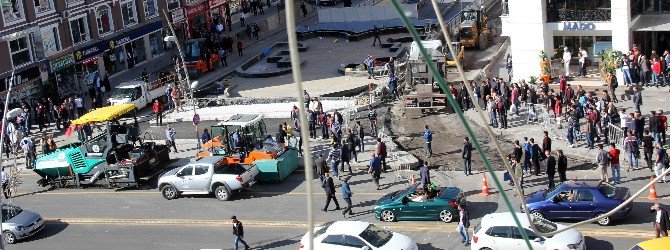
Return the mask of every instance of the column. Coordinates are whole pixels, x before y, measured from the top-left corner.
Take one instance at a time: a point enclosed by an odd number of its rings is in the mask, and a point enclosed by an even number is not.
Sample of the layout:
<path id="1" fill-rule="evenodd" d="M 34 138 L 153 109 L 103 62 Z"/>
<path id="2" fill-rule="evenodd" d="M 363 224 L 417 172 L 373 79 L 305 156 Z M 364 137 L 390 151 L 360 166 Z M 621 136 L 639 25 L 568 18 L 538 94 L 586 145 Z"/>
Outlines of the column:
<path id="1" fill-rule="evenodd" d="M 531 76 L 540 76 L 540 72 L 539 59 L 540 51 L 544 50 L 550 57 L 553 54 L 552 49 L 552 32 L 546 29 L 546 1 L 513 0 L 509 0 L 508 4 L 509 10 L 508 24 L 509 30 L 505 29 L 505 33 L 509 34 L 511 41 L 510 45 L 513 61 L 513 81 L 519 81 L 523 79 L 529 80 Z"/>
<path id="2" fill-rule="evenodd" d="M 612 45 L 613 49 L 621 51 L 627 53 L 630 48 L 631 38 L 630 23 L 631 15 L 630 0 L 612 0 L 611 7 L 612 40 Z"/>
<path id="3" fill-rule="evenodd" d="M 145 50 L 144 50 L 146 58 L 145 62 L 146 61 L 149 61 L 153 59 L 152 52 L 152 48 L 151 46 L 149 36 L 150 38 L 150 34 L 148 34 L 143 37 L 144 46 Z"/>

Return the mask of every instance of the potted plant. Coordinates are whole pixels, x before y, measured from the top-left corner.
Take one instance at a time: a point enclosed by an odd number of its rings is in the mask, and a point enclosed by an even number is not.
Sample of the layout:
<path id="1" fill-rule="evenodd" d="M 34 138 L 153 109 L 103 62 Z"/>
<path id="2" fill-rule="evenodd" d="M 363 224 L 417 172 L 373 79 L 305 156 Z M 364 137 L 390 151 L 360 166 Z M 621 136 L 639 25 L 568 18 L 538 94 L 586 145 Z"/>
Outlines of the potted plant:
<path id="1" fill-rule="evenodd" d="M 601 58 L 602 62 L 600 66 L 600 71 L 602 76 L 606 82 L 609 82 L 609 73 L 616 73 L 616 70 L 622 68 L 621 60 L 622 52 L 610 49 L 606 49 L 598 53 Z"/>
<path id="2" fill-rule="evenodd" d="M 540 67 L 541 71 L 540 78 L 541 79 L 545 82 L 549 83 L 551 79 L 551 72 L 549 60 L 547 54 L 542 50 L 539 57 L 540 59 Z"/>

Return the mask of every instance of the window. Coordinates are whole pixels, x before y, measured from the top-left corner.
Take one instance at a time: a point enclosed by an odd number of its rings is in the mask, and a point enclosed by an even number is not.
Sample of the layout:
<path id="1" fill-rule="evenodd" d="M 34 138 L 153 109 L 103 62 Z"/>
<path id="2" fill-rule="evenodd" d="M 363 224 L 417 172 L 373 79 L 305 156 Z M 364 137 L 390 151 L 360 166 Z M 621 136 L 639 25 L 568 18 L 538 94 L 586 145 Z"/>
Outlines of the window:
<path id="1" fill-rule="evenodd" d="M 90 38 L 88 24 L 86 16 L 81 16 L 75 18 L 70 21 L 70 28 L 73 41 L 73 44 L 76 44 L 84 42 L 89 40 Z"/>
<path id="2" fill-rule="evenodd" d="M 29 37 L 25 36 L 26 37 L 21 37 L 15 40 L 10 40 L 9 42 L 12 60 L 13 66 L 17 67 L 16 66 L 32 62 L 32 53 L 31 51 Z"/>
<path id="3" fill-rule="evenodd" d="M 47 26 L 49 27 L 43 27 L 41 30 L 42 41 L 44 49 L 44 53 L 48 56 L 55 54 L 61 50 L 61 46 L 59 34 L 58 25 Z"/>
<path id="4" fill-rule="evenodd" d="M 17 0 L 0 0 L 0 5 L 2 9 L 3 17 L 6 25 L 10 24 L 14 22 L 20 21 L 26 19 L 23 10 L 23 1 Z"/>
<path id="5" fill-rule="evenodd" d="M 144 0 L 144 9 L 146 17 L 146 19 L 149 19 L 154 17 L 158 15 L 158 9 L 156 0 Z"/>
<path id="6" fill-rule="evenodd" d="M 79 4 L 84 2 L 84 0 L 67 0 L 68 6 L 68 7 L 72 7 L 71 6 Z"/>
<path id="7" fill-rule="evenodd" d="M 167 5 L 169 10 L 173 10 L 180 7 L 180 1 L 178 0 L 167 0 Z"/>
<path id="8" fill-rule="evenodd" d="M 594 200 L 594 195 L 588 190 L 578 190 L 577 193 L 576 198 L 576 202 L 593 202 Z"/>
<path id="9" fill-rule="evenodd" d="M 364 231 L 359 234 L 359 237 L 373 246 L 377 248 L 384 246 L 387 242 L 391 240 L 392 237 L 392 233 L 384 229 L 378 227 L 372 224 L 370 224 Z"/>
<path id="10" fill-rule="evenodd" d="M 180 177 L 181 176 L 189 176 L 193 175 L 193 166 L 188 166 L 184 168 L 179 172 Z"/>
<path id="11" fill-rule="evenodd" d="M 366 246 L 367 246 L 362 240 L 356 237 L 352 236 L 345 235 L 344 238 L 344 242 L 345 246 L 353 247 L 356 248 L 360 249 Z"/>
<path id="12" fill-rule="evenodd" d="M 491 227 L 486 233 L 488 235 L 494 237 L 500 237 L 511 238 L 512 234 L 511 229 L 511 227 L 507 226 L 493 226 L 495 227 Z"/>
<path id="13" fill-rule="evenodd" d="M 243 174 L 246 170 L 245 168 L 238 164 L 229 164 L 227 165 L 216 165 L 215 168 L 215 173 L 218 174 L 222 174 L 239 175 Z"/>
<path id="14" fill-rule="evenodd" d="M 36 13 L 39 14 L 54 10 L 53 6 L 53 2 L 50 0 L 34 0 L 35 8 Z"/>
<path id="15" fill-rule="evenodd" d="M 135 5 L 134 1 L 128 1 L 121 4 L 121 11 L 123 23 L 124 28 L 125 27 L 137 24 L 137 17 L 136 12 Z"/>
<path id="16" fill-rule="evenodd" d="M 98 34 L 101 35 L 113 31 L 113 24 L 111 16 L 111 11 L 108 6 L 104 6 L 100 8 L 99 8 L 97 12 L 96 13 L 96 22 L 98 30 Z"/>
<path id="17" fill-rule="evenodd" d="M 523 237 L 518 227 L 512 227 L 513 231 L 513 238 L 518 239 L 523 239 Z M 532 231 L 528 229 L 524 228 L 524 230 L 529 239 L 529 240 L 533 240 L 539 237 Z"/>
<path id="18" fill-rule="evenodd" d="M 345 245 L 343 238 L 343 235 L 329 235 L 322 240 L 322 244 L 323 243 L 334 245 Z"/>
<path id="19" fill-rule="evenodd" d="M 209 167 L 205 165 L 199 165 L 195 167 L 195 175 L 200 175 L 207 174 L 209 169 Z"/>

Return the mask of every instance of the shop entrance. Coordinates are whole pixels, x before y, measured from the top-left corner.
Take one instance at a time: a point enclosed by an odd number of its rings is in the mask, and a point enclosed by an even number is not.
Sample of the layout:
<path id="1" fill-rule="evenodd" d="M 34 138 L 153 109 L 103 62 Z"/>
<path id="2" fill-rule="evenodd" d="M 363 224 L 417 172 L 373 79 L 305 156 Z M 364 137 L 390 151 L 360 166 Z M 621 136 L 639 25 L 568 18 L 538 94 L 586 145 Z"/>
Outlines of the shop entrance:
<path id="1" fill-rule="evenodd" d="M 670 31 L 637 31 L 633 33 L 633 43 L 638 45 L 641 51 L 649 55 L 653 49 L 659 54 L 663 54 L 662 52 L 667 49 L 670 49 Z"/>

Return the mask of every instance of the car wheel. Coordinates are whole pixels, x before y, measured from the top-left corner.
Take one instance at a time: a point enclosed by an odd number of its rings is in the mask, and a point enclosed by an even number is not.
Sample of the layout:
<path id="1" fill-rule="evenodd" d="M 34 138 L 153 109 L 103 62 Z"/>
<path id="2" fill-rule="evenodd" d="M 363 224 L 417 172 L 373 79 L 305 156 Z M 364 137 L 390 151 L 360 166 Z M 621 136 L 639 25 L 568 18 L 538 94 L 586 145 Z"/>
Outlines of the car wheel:
<path id="1" fill-rule="evenodd" d="M 4 239 L 5 243 L 9 244 L 13 244 L 16 243 L 16 236 L 10 231 L 5 231 L 3 234 Z"/>
<path id="2" fill-rule="evenodd" d="M 611 220 L 609 216 L 607 216 L 602 218 L 597 221 L 597 224 L 601 226 L 607 226 L 611 224 Z M 600 213 L 595 216 L 598 217 L 602 215 L 602 213 Z"/>
<path id="3" fill-rule="evenodd" d="M 227 186 L 220 185 L 222 186 L 218 186 L 215 190 L 215 195 L 217 199 L 221 201 L 225 201 L 229 200 L 230 196 L 230 193 L 226 187 Z"/>
<path id="4" fill-rule="evenodd" d="M 535 218 L 544 219 L 545 217 L 545 216 L 542 212 L 535 210 L 533 211 L 531 211 L 530 216 L 531 214 L 531 218 Z"/>
<path id="5" fill-rule="evenodd" d="M 386 222 L 391 222 L 396 221 L 396 218 L 394 212 L 387 210 L 383 210 L 381 214 L 381 219 Z"/>
<path id="6" fill-rule="evenodd" d="M 441 210 L 439 214 L 439 219 L 444 222 L 447 223 L 452 222 L 454 219 L 453 213 L 451 211 L 445 210 Z"/>
<path id="7" fill-rule="evenodd" d="M 164 198 L 168 200 L 169 200 L 173 199 L 177 197 L 177 191 L 175 187 L 171 185 L 166 185 L 161 188 L 161 192 Z"/>

